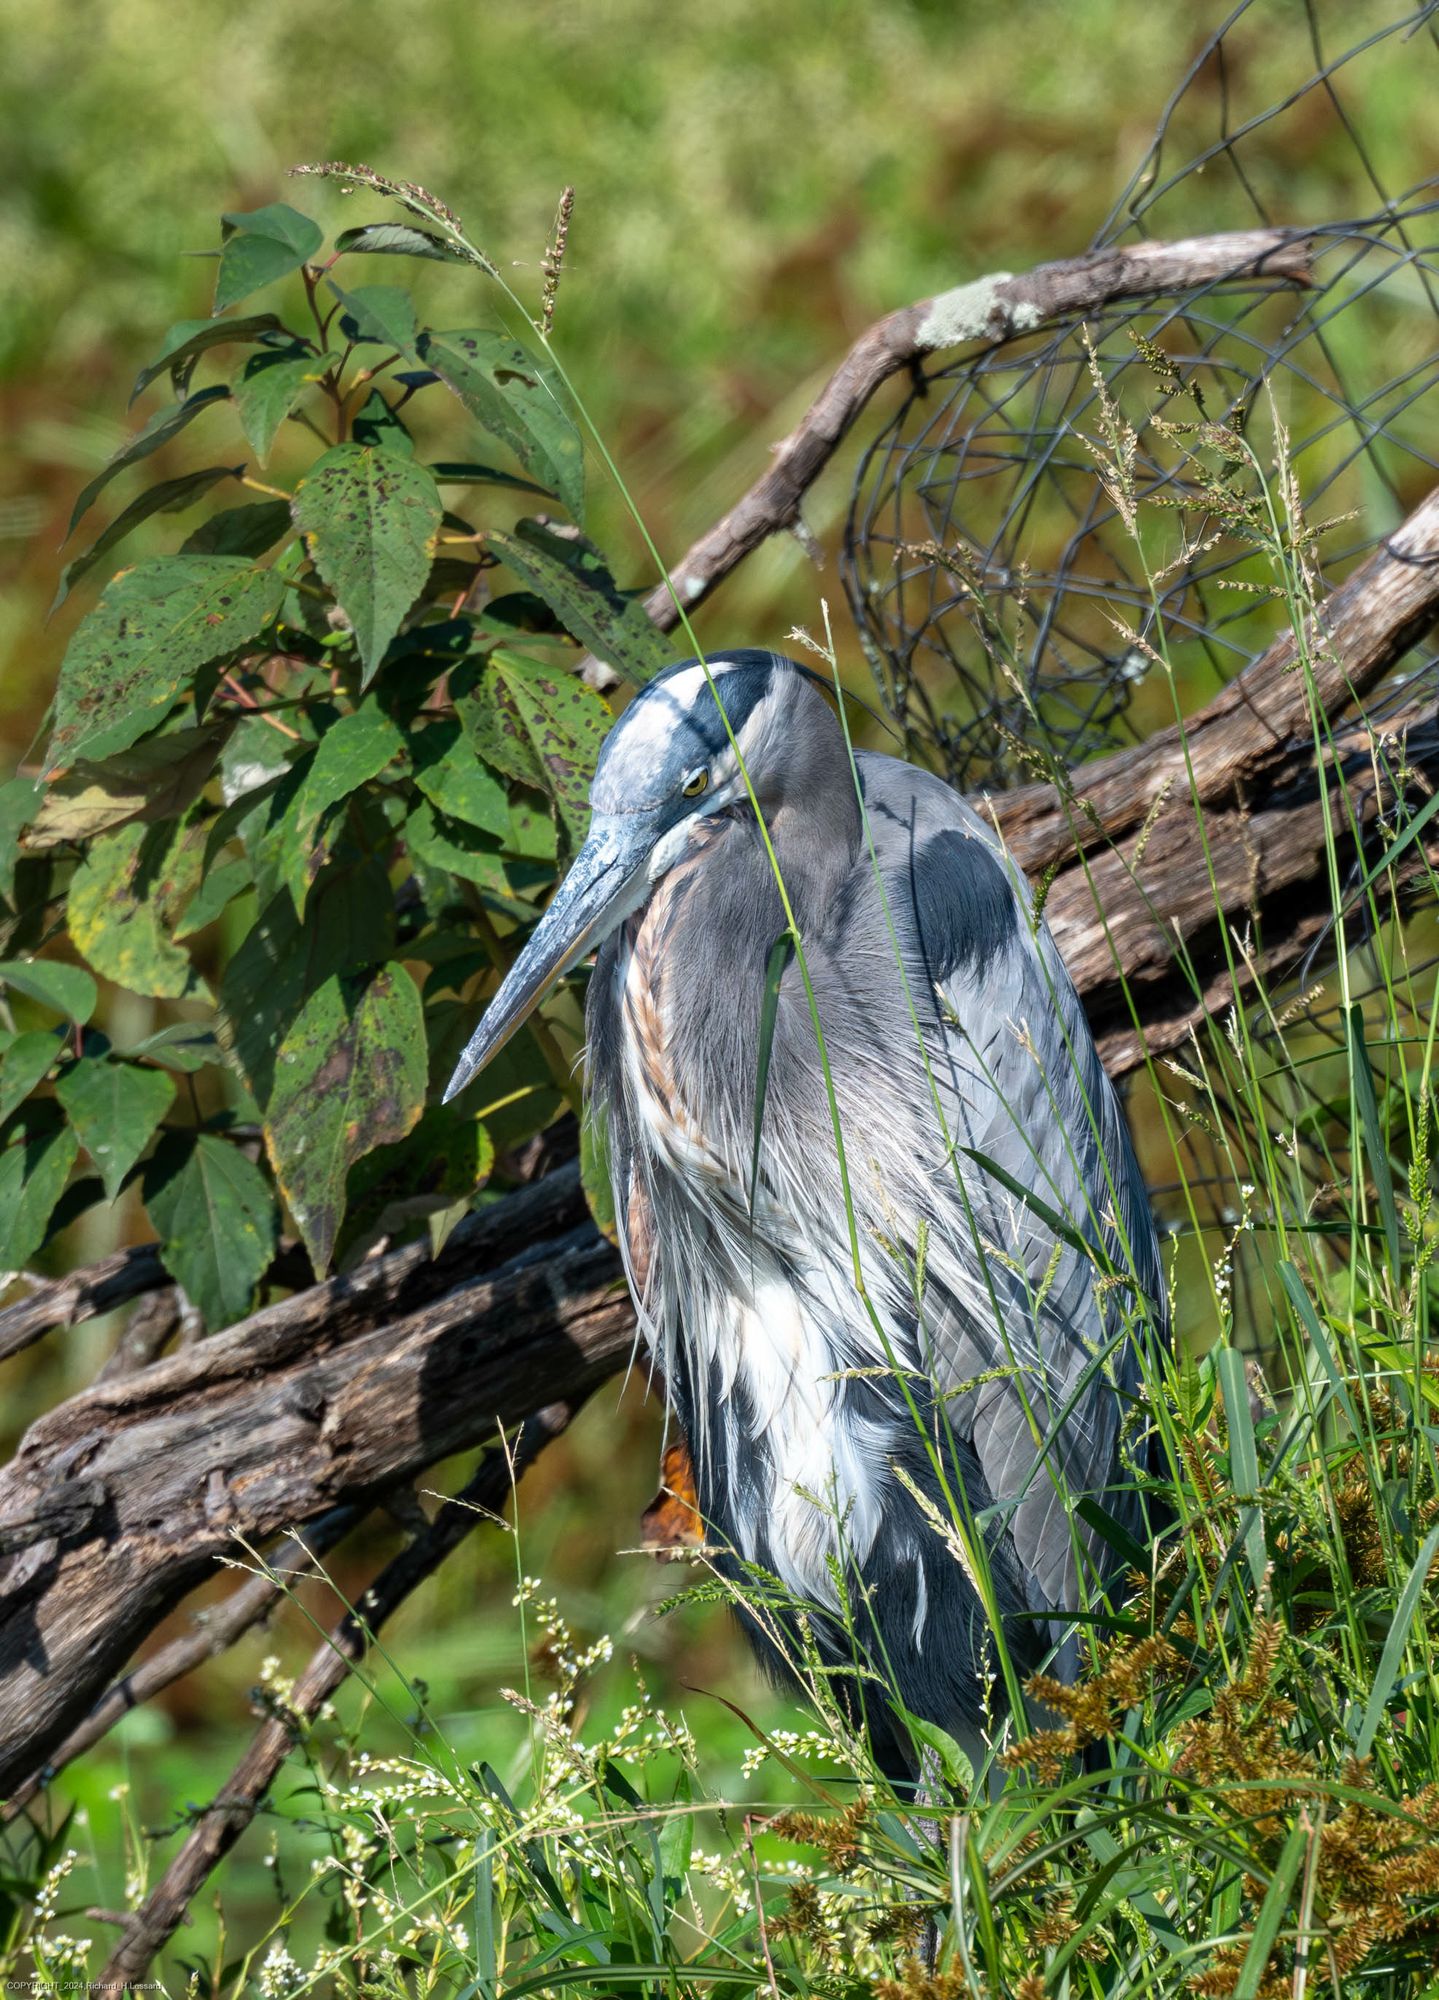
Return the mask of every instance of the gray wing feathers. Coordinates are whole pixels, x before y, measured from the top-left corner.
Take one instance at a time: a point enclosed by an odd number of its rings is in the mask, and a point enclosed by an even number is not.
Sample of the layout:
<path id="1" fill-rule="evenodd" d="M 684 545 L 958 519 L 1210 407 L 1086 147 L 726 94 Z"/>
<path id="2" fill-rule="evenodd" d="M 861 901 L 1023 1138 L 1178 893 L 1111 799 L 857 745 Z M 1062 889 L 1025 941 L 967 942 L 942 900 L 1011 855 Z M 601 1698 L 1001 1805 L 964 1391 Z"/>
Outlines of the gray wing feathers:
<path id="1" fill-rule="evenodd" d="M 935 1187 L 923 1336 L 955 1430 L 971 1439 L 990 1494 L 1006 1513 L 1015 1551 L 1032 1585 L 1033 1610 L 1077 1603 L 1078 1547 L 1092 1540 L 1071 1518 L 1065 1495 L 1093 1494 L 1123 1518 L 1131 1510 L 1104 1491 L 1117 1481 L 1122 1397 L 1136 1388 L 1138 1365 L 1125 1328 L 1143 1297 L 1162 1306 L 1163 1292 L 1153 1218 L 1120 1107 L 1098 1060 L 1079 999 L 1047 930 L 1033 923 L 1028 887 L 989 829 L 948 788 L 888 759 L 866 758 L 863 777 L 877 851 L 937 1010 L 930 1061 L 954 1155 L 953 1168 Z M 1112 1282 L 1106 1273 L 1130 1274 L 1135 1286 Z M 1063 1220 L 1057 1231 L 1043 1209 Z"/>

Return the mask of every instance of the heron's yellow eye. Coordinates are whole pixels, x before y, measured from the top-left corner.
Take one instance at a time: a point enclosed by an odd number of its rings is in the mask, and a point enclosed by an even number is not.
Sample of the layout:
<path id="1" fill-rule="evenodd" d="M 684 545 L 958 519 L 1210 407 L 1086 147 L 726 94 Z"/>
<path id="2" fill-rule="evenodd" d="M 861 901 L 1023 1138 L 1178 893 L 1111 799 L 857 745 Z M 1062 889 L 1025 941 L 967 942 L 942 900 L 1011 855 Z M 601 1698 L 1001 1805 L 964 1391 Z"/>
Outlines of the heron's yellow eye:
<path id="1" fill-rule="evenodd" d="M 695 798 L 699 796 L 706 790 L 709 780 L 708 770 L 700 769 L 693 774 L 685 782 L 682 788 L 683 795 L 688 798 Z"/>

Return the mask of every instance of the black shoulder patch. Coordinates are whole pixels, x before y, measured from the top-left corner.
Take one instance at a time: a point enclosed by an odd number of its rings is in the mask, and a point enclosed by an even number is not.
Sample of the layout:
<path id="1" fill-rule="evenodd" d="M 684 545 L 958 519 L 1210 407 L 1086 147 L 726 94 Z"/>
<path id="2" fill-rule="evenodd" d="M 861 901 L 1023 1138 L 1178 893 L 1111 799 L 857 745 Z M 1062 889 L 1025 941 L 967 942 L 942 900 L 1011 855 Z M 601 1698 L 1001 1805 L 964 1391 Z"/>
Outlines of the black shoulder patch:
<path id="1" fill-rule="evenodd" d="M 914 911 L 926 965 L 932 979 L 939 980 L 967 965 L 983 963 L 1003 950 L 1015 937 L 1019 920 L 1014 885 L 999 859 L 983 840 L 949 828 L 932 836 L 919 851 L 913 866 Z"/>

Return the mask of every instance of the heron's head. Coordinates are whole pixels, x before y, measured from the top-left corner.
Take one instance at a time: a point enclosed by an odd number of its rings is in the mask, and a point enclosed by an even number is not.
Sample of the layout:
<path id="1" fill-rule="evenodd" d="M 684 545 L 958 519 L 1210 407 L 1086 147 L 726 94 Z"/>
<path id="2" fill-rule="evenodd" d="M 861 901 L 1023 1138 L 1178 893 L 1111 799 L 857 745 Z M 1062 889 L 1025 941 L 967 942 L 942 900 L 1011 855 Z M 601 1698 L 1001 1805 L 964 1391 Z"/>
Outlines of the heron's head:
<path id="1" fill-rule="evenodd" d="M 453 1097 L 518 1029 L 555 981 L 598 945 L 647 900 L 656 885 L 721 814 L 748 807 L 748 792 L 735 745 L 766 815 L 803 766 L 801 718 L 812 699 L 839 735 L 819 696 L 812 695 L 794 662 L 766 651 L 743 650 L 674 665 L 648 683 L 619 718 L 601 748 L 590 792 L 592 815 L 588 836 L 542 918 L 492 1000 L 445 1093 Z"/>

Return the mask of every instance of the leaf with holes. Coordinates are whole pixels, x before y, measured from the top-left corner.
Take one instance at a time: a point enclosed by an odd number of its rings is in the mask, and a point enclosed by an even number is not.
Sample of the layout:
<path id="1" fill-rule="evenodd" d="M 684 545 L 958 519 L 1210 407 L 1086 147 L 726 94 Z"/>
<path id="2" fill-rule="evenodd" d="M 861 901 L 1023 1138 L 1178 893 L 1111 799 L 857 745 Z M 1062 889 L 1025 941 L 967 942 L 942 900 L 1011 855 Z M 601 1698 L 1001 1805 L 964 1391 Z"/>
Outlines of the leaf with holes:
<path id="1" fill-rule="evenodd" d="M 175 1134 L 165 1140 L 147 1166 L 144 1177 L 145 1206 L 161 1240 L 161 1258 L 166 1270 L 200 1312 L 212 1332 L 244 1316 L 252 1307 L 256 1287 L 274 1255 L 276 1239 L 275 1201 L 262 1171 L 235 1144 L 212 1134 Z"/>
<path id="2" fill-rule="evenodd" d="M 376 672 L 385 651 L 427 579 L 443 510 L 438 490 L 428 470 L 394 452 L 346 442 L 325 453 L 301 481 L 292 500 L 295 523 L 310 540 L 316 566 L 352 624 L 367 684 Z"/>
<path id="3" fill-rule="evenodd" d="M 166 1072 L 100 1057 L 85 1057 L 68 1067 L 56 1085 L 56 1096 L 68 1115 L 72 1127 L 97 1167 L 109 1201 L 114 1201 L 127 1173 L 139 1158 L 174 1099 L 176 1086 Z"/>
<path id="4" fill-rule="evenodd" d="M 418 345 L 419 356 L 455 393 L 486 430 L 511 448 L 527 472 L 557 493 L 573 520 L 582 523 L 584 512 L 584 458 L 582 438 L 570 412 L 567 396 L 554 368 L 505 335 L 480 329 L 422 333 Z"/>
<path id="5" fill-rule="evenodd" d="M 68 1126 L 39 1131 L 16 1142 L 0 1153 L 0 1274 L 24 1270 L 44 1242 L 51 1216 L 64 1190 L 78 1153 L 78 1141 Z"/>
<path id="6" fill-rule="evenodd" d="M 204 993 L 204 987 L 185 953 L 171 940 L 176 917 L 199 883 L 203 858 L 201 830 L 133 823 L 93 840 L 72 880 L 67 907 L 68 931 L 79 952 L 96 971 L 132 992 L 148 996 L 178 998 Z"/>
<path id="7" fill-rule="evenodd" d="M 177 403 L 166 407 L 153 416 L 140 432 L 126 442 L 84 488 L 75 502 L 67 529 L 67 539 L 96 498 L 117 474 L 170 442 L 204 409 L 229 398 L 230 390 L 221 384 L 200 391 Z"/>
<path id="8" fill-rule="evenodd" d="M 376 1147 L 402 1139 L 421 1116 L 427 1082 L 427 1054 L 421 997 L 406 971 L 391 964 L 363 979 L 328 979 L 308 1000 L 277 1051 L 274 1084 L 265 1121 L 266 1143 L 279 1185 L 318 1271 L 329 1266 L 344 1213 L 346 1180 L 350 1167 Z"/>
<path id="9" fill-rule="evenodd" d="M 213 311 L 218 315 L 262 287 L 300 268 L 323 244 L 323 233 L 317 224 L 287 204 L 275 203 L 250 212 L 233 212 L 222 215 L 223 238 Z"/>
<path id="10" fill-rule="evenodd" d="M 53 776 L 82 754 L 94 761 L 129 747 L 160 722 L 199 668 L 235 652 L 252 640 L 277 613 L 283 600 L 284 579 L 245 561 L 219 555 L 169 556 L 144 562 L 115 578 L 73 635 L 63 659 L 55 704 L 55 725 L 46 757 L 46 777 Z"/>
<path id="11" fill-rule="evenodd" d="M 547 603 L 566 629 L 576 639 L 635 684 L 641 685 L 668 664 L 672 646 L 651 622 L 638 601 L 623 596 L 598 552 L 586 541 L 571 542 L 526 521 L 514 535 L 493 531 L 487 538 L 487 545 L 511 572 Z"/>
<path id="12" fill-rule="evenodd" d="M 598 752 L 614 718 L 602 698 L 574 675 L 534 660 L 500 651 L 473 673 L 455 677 L 455 706 L 475 755 L 496 768 L 547 793 L 553 800 L 570 848 L 579 847 L 589 822 L 588 794 Z M 455 809 L 437 798 L 448 812 Z"/>

